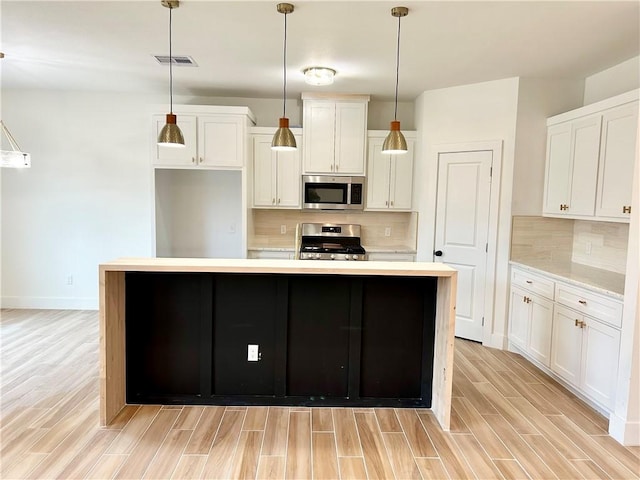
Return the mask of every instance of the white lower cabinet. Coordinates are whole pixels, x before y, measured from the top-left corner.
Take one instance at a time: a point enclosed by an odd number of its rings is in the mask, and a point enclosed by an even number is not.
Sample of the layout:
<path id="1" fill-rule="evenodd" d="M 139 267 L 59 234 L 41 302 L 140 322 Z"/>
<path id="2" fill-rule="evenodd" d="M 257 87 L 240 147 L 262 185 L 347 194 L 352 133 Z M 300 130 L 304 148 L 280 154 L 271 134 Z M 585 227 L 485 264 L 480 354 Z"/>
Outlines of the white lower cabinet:
<path id="1" fill-rule="evenodd" d="M 622 302 L 616 299 L 539 275 L 533 274 L 524 269 L 512 266 L 510 305 L 509 342 L 525 355 L 547 367 L 560 378 L 607 410 L 613 410 L 619 358 Z M 544 298 L 539 292 L 544 292 L 551 298 Z"/>
<path id="2" fill-rule="evenodd" d="M 597 320 L 561 305 L 556 305 L 554 314 L 552 370 L 566 380 L 583 391 L 599 403 L 608 408 L 613 408 L 615 386 L 617 375 L 620 340 L 620 331 Z"/>
<path id="3" fill-rule="evenodd" d="M 551 334 L 553 302 L 521 288 L 514 286 L 511 291 L 511 319 L 510 340 L 531 356 L 546 366 L 549 366 L 551 342 Z"/>

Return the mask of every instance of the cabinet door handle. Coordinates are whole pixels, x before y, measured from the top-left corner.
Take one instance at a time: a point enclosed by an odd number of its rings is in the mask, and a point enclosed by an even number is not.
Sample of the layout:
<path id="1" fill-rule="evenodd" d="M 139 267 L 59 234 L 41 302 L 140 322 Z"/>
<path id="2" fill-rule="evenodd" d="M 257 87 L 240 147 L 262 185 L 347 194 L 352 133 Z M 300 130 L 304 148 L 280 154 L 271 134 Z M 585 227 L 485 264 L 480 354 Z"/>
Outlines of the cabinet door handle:
<path id="1" fill-rule="evenodd" d="M 576 327 L 580 325 L 580 321 L 579 319 L 575 319 L 575 325 Z"/>
<path id="2" fill-rule="evenodd" d="M 576 327 L 580 327 L 582 329 L 586 326 L 586 322 L 582 321 L 578 319 L 575 319 L 575 325 Z"/>
<path id="3" fill-rule="evenodd" d="M 203 163 L 203 157 L 200 157 L 199 159 L 199 163 Z"/>
<path id="4" fill-rule="evenodd" d="M 631 206 L 623 206 L 622 211 L 622 213 L 626 213 L 630 214 L 631 212 Z"/>
<path id="5" fill-rule="evenodd" d="M 393 200 L 392 202 L 391 200 L 390 205 L 393 206 L 394 204 Z"/>
<path id="6" fill-rule="evenodd" d="M 282 199 L 278 199 L 277 204 L 280 204 L 281 200 Z"/>
<path id="7" fill-rule="evenodd" d="M 192 157 L 192 163 L 196 164 L 194 163 L 196 163 L 196 158 L 194 157 Z"/>
<path id="8" fill-rule="evenodd" d="M 275 204 L 275 198 L 272 199 L 272 204 Z"/>
<path id="9" fill-rule="evenodd" d="M 388 201 L 385 201 L 385 206 L 388 206 Z"/>
<path id="10" fill-rule="evenodd" d="M 585 305 L 585 306 L 587 305 L 587 301 L 583 300 L 578 300 L 578 303 L 582 304 L 580 305 Z"/>
<path id="11" fill-rule="evenodd" d="M 335 167 L 335 168 L 336 173 L 339 169 L 339 164 L 336 164 Z"/>

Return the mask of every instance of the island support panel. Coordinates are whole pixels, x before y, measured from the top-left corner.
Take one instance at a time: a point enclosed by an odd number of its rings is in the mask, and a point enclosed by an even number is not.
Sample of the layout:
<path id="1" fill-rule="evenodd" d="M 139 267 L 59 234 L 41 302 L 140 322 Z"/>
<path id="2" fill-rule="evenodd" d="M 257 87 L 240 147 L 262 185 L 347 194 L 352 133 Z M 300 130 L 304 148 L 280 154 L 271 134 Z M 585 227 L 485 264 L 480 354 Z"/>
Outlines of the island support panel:
<path id="1" fill-rule="evenodd" d="M 126 402 L 135 403 L 236 405 L 411 406 L 430 407 L 432 399 L 433 367 L 437 278 L 427 277 L 206 273 L 162 273 L 130 272 L 125 275 L 126 301 Z M 260 345 L 260 361 L 247 361 L 248 344 Z"/>

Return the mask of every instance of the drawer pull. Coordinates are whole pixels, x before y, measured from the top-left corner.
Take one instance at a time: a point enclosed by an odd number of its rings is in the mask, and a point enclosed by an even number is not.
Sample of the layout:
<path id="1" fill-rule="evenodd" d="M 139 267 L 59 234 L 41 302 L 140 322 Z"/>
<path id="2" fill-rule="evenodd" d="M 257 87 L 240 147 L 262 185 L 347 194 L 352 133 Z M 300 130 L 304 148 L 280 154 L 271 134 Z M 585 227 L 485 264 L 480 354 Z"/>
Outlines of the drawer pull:
<path id="1" fill-rule="evenodd" d="M 527 285 L 528 284 L 532 284 L 534 282 L 530 280 L 526 280 Z"/>
<path id="2" fill-rule="evenodd" d="M 583 300 L 578 300 L 578 303 L 582 304 L 580 305 L 585 305 L 585 306 L 587 305 L 587 301 Z"/>

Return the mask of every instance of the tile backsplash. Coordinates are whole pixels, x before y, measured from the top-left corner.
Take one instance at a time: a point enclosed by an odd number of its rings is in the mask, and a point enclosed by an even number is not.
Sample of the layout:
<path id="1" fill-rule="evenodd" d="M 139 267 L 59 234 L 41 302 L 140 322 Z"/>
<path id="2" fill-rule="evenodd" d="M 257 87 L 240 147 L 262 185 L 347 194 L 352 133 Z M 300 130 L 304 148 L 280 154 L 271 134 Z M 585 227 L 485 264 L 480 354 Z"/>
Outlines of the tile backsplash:
<path id="1" fill-rule="evenodd" d="M 626 270 L 629 225 L 624 223 L 598 222 L 574 220 L 572 262 L 624 274 Z"/>
<path id="2" fill-rule="evenodd" d="M 416 247 L 417 221 L 417 212 L 369 212 L 349 213 L 319 212 L 295 210 L 253 209 L 253 231 L 249 232 L 249 247 L 273 247 L 277 248 L 294 247 L 296 226 L 300 223 L 331 223 L 358 224 L 362 226 L 362 244 L 366 247 L 389 248 L 405 249 L 414 251 Z M 389 237 L 384 235 L 388 228 Z"/>
<path id="3" fill-rule="evenodd" d="M 527 261 L 544 262 L 567 263 L 571 261 L 573 238 L 573 220 L 530 216 L 514 216 L 512 224 L 511 260 L 527 262 Z"/>
<path id="4" fill-rule="evenodd" d="M 626 261 L 629 228 L 628 224 L 619 223 L 527 216 L 514 216 L 512 226 L 511 260 L 524 262 L 528 261 L 562 263 L 571 262 L 618 273 L 624 274 L 626 270 Z"/>

